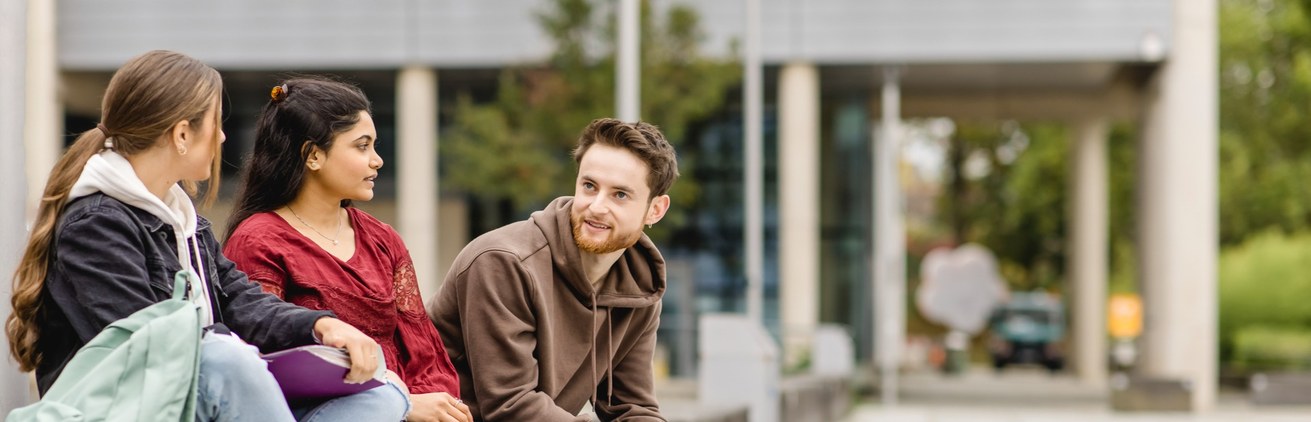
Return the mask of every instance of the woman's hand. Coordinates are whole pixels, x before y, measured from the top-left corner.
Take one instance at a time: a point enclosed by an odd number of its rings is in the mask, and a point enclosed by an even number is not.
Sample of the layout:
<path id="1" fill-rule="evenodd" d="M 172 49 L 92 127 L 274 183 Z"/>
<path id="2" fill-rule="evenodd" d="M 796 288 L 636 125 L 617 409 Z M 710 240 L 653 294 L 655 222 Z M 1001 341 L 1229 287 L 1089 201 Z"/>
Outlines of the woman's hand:
<path id="1" fill-rule="evenodd" d="M 335 318 L 329 317 L 324 317 L 317 320 L 314 325 L 314 332 L 321 340 L 324 345 L 346 349 L 351 361 L 351 368 L 345 379 L 347 383 L 362 383 L 372 378 L 378 369 L 380 348 L 374 340 L 354 327 Z"/>
<path id="2" fill-rule="evenodd" d="M 472 422 L 473 418 L 468 407 L 459 400 L 444 392 L 411 395 L 411 410 L 407 417 L 407 421 L 414 422 L 428 422 L 432 421 L 447 422 Z"/>

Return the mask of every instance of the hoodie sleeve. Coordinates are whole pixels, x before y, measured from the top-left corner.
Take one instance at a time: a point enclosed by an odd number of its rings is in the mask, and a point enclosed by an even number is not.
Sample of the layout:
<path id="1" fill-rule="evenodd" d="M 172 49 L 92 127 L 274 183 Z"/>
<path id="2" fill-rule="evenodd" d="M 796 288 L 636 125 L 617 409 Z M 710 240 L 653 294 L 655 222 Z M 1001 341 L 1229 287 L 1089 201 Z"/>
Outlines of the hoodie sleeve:
<path id="1" fill-rule="evenodd" d="M 462 334 L 478 410 L 484 421 L 590 421 L 588 417 L 574 415 L 560 407 L 545 393 L 538 391 L 538 362 L 534 354 L 536 347 L 535 318 L 530 306 L 532 282 L 531 276 L 514 256 L 506 252 L 490 251 L 477 257 L 455 283 Z"/>
<path id="2" fill-rule="evenodd" d="M 646 325 L 639 334 L 634 345 L 626 354 L 617 358 L 611 372 L 611 379 L 598 386 L 598 401 L 595 405 L 596 412 L 602 421 L 665 421 L 659 410 L 653 383 L 652 365 L 662 304 L 658 302 L 653 306 L 644 310 L 647 314 Z M 609 382 L 613 382 L 613 391 L 610 390 Z"/>

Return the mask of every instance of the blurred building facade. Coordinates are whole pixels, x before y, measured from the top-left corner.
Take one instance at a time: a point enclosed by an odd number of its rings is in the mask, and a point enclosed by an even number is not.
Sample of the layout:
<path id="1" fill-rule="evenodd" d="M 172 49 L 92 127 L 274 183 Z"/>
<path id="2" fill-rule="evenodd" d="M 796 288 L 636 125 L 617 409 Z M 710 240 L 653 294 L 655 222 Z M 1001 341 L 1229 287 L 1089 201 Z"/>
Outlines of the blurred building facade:
<path id="1" fill-rule="evenodd" d="M 1079 375 L 1098 383 L 1105 378 L 1103 325 L 1106 280 L 1105 138 L 1115 120 L 1143 122 L 1144 185 L 1139 221 L 1161 226 L 1142 241 L 1150 333 L 1152 308 L 1165 310 L 1155 321 L 1158 330 L 1201 335 L 1200 341 L 1163 333 L 1147 341 L 1162 344 L 1159 361 L 1148 366 L 1159 375 L 1197 379 L 1205 390 L 1207 356 L 1187 357 L 1188 345 L 1207 340 L 1206 329 L 1179 307 L 1214 295 L 1214 251 L 1205 249 L 1208 233 L 1213 237 L 1214 215 L 1191 215 L 1184 203 L 1214 204 L 1215 95 L 1188 92 L 1209 88 L 1193 66 L 1214 68 L 1214 0 L 762 0 L 763 56 L 765 62 L 766 229 L 765 320 L 779 336 L 804 335 L 821 321 L 848 325 L 863 360 L 875 354 L 874 285 L 899 282 L 904 292 L 904 264 L 900 270 L 879 267 L 875 161 L 877 142 L 895 142 L 878 134 L 890 103 L 894 118 L 1059 120 L 1071 124 L 1071 270 L 1069 276 Z M 224 72 L 227 94 L 225 155 L 227 181 L 251 147 L 254 119 L 270 87 L 289 72 L 330 73 L 358 83 L 373 101 L 383 154 L 378 199 L 363 207 L 398 228 L 414 255 L 426 297 L 432 297 L 448 264 L 473 234 L 470 219 L 479 217 L 460 193 L 442 189 L 436 151 L 451 106 L 462 93 L 485 99 L 493 97 L 502 67 L 541 61 L 553 47 L 533 19 L 546 0 L 234 0 L 183 4 L 164 0 L 28 0 L 29 10 L 47 10 L 45 15 L 28 13 L 27 125 L 48 128 L 26 134 L 27 192 L 39 192 L 54 158 L 72 134 L 95 127 L 101 95 L 113 70 L 137 53 L 168 48 L 194 56 Z M 661 337 L 673 374 L 695 375 L 695 317 L 700 313 L 744 310 L 741 104 L 736 98 L 689 134 L 697 168 L 683 168 L 703 181 L 701 202 L 688 221 L 696 235 L 660 245 L 671 262 Z M 699 10 L 711 54 L 743 34 L 743 2 L 652 1 L 657 8 L 684 2 Z M 220 221 L 227 215 L 223 204 L 208 213 Z M 1201 164 L 1177 164 L 1180 156 Z"/>

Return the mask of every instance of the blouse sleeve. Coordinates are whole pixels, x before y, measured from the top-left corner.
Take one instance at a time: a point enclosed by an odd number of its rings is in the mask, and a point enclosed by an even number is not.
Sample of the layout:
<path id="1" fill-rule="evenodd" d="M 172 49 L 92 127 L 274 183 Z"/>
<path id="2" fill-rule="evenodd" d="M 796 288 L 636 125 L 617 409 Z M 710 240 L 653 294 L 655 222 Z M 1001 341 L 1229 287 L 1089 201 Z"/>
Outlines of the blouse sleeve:
<path id="1" fill-rule="evenodd" d="M 248 342 L 259 347 L 262 352 L 266 353 L 291 347 L 316 343 L 312 328 L 317 320 L 324 317 L 336 317 L 332 312 L 308 309 L 283 301 L 271 294 L 266 293 L 230 260 L 222 254 L 216 254 L 213 258 L 217 273 L 219 301 L 225 323 Z M 219 249 L 212 235 L 202 237 L 207 243 L 205 248 Z"/>
<path id="2" fill-rule="evenodd" d="M 224 255 L 234 263 L 238 269 L 246 273 L 249 279 L 258 283 L 263 290 L 285 300 L 285 293 L 288 276 L 285 263 L 285 257 L 280 254 L 265 241 L 258 240 L 255 236 L 251 236 L 245 228 L 238 228 L 224 246 Z"/>
<path id="3" fill-rule="evenodd" d="M 394 268 L 398 268 L 406 264 L 412 264 L 412 259 L 403 239 L 393 227 L 384 223 L 378 222 L 377 232 L 384 241 L 386 250 L 391 259 L 391 263 Z"/>
<path id="4" fill-rule="evenodd" d="M 397 300 L 397 310 L 412 316 L 426 316 L 421 296 L 417 273 L 414 268 L 414 263 L 408 250 L 399 234 L 389 225 L 382 224 L 382 228 L 391 259 L 393 287 Z"/>

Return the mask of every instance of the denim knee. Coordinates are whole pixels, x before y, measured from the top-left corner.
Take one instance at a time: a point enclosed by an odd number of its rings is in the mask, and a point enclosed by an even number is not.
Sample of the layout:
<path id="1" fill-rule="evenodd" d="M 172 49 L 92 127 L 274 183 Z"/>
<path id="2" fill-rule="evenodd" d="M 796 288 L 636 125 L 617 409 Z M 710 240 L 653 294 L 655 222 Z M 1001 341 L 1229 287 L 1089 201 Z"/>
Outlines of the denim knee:
<path id="1" fill-rule="evenodd" d="M 259 355 L 257 349 L 234 337 L 209 333 L 202 340 L 197 397 L 197 419 L 221 421 L 290 421 L 294 420 L 276 381 L 267 369 L 267 364 Z"/>
<path id="2" fill-rule="evenodd" d="M 356 422 L 364 420 L 373 421 L 402 421 L 411 407 L 407 394 L 400 390 L 398 386 L 390 382 L 385 385 L 352 395 L 335 398 L 315 405 L 307 406 L 293 410 L 293 414 L 302 422 Z"/>
<path id="3" fill-rule="evenodd" d="M 230 369 L 236 372 L 261 374 L 267 372 L 267 362 L 260 358 L 258 349 L 231 336 L 210 334 L 202 342 L 201 362 L 202 370 L 206 367 L 223 368 L 227 373 Z"/>
<path id="4" fill-rule="evenodd" d="M 409 412 L 412 405 L 409 400 L 408 394 L 400 389 L 398 385 L 388 382 L 385 386 L 373 389 L 379 391 L 380 397 L 378 401 L 382 404 L 382 408 L 378 410 L 387 414 L 396 416 L 396 418 L 391 420 L 402 421 Z"/>

